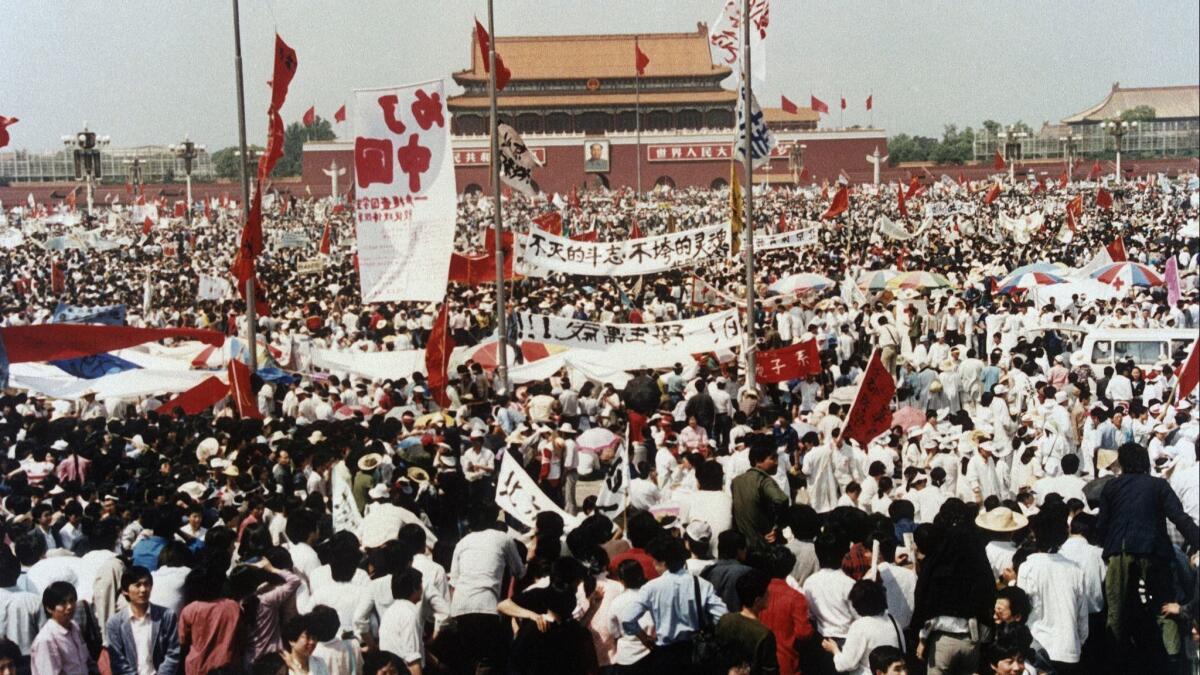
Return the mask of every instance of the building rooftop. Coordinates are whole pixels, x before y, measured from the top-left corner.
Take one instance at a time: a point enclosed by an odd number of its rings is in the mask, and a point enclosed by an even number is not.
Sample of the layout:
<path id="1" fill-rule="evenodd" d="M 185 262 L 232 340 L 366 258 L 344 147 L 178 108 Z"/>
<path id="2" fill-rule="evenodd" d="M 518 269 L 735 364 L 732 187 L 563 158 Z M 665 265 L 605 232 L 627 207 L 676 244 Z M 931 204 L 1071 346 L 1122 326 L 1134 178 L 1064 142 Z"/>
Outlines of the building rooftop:
<path id="1" fill-rule="evenodd" d="M 715 76 L 725 77 L 731 73 L 730 68 L 713 64 L 709 46 L 707 25 L 699 22 L 696 31 L 685 33 L 525 36 L 496 37 L 496 50 L 512 74 L 512 81 L 580 79 L 631 78 L 635 76 L 635 40 L 650 60 L 644 78 Z M 471 67 L 453 74 L 455 81 L 486 81 L 482 55 L 473 30 L 471 36 Z"/>
<path id="2" fill-rule="evenodd" d="M 782 108 L 775 108 L 767 107 L 762 109 L 765 120 L 768 124 L 775 123 L 800 122 L 804 123 L 813 122 L 818 122 L 820 115 L 809 107 L 799 107 L 796 114 L 784 111 Z"/>
<path id="3" fill-rule="evenodd" d="M 637 101 L 643 107 L 659 105 L 709 105 L 716 104 L 731 105 L 736 101 L 737 93 L 733 91 L 717 90 L 697 92 L 667 92 L 641 93 L 640 100 L 634 93 L 628 92 L 539 95 L 499 96 L 497 100 L 498 109 L 530 108 L 553 108 L 578 106 L 593 107 L 605 107 L 634 106 Z M 447 105 L 452 110 L 487 110 L 489 106 L 489 97 L 481 95 L 476 96 L 460 95 L 447 98 Z"/>
<path id="4" fill-rule="evenodd" d="M 1083 111 L 1062 119 L 1063 124 L 1093 123 L 1119 117 L 1125 111 L 1144 105 L 1155 109 L 1157 118 L 1164 119 L 1195 118 L 1200 117 L 1200 86 L 1192 85 L 1153 87 L 1121 88 L 1119 83 L 1114 83 L 1111 91 L 1103 101 Z"/>

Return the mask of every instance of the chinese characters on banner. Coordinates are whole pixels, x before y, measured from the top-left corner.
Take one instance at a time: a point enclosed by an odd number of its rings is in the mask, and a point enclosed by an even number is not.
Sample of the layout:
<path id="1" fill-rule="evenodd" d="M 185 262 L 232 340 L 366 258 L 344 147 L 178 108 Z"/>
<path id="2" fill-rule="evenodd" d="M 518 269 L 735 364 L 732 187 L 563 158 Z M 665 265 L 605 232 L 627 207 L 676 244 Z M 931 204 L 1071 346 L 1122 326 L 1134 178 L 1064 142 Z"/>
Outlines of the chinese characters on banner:
<path id="1" fill-rule="evenodd" d="M 523 244 L 522 261 L 528 266 L 561 273 L 585 276 L 633 276 L 661 272 L 681 267 L 705 263 L 708 259 L 727 255 L 729 237 L 727 225 L 716 225 L 675 233 L 617 242 L 581 242 L 535 229 L 520 238 Z"/>
<path id="2" fill-rule="evenodd" d="M 527 313 L 513 314 L 513 329 L 518 339 L 558 345 L 587 350 L 619 350 L 623 347 L 648 348 L 666 348 L 678 352 L 699 353 L 734 347 L 741 344 L 742 331 L 738 311 L 732 309 L 689 319 L 649 324 L 608 324 Z"/>
<path id="3" fill-rule="evenodd" d="M 543 512 L 553 512 L 559 514 L 568 528 L 572 528 L 579 519 L 575 516 L 567 514 L 544 493 L 513 456 L 504 452 L 498 469 L 495 502 L 504 512 L 518 520 L 527 527 L 534 527 L 537 514 Z"/>
<path id="4" fill-rule="evenodd" d="M 355 130 L 356 230 L 361 293 L 364 302 L 409 301 L 439 301 L 444 297 L 453 245 L 456 213 L 456 188 L 449 132 L 449 117 L 441 79 L 397 88 L 356 91 Z"/>
<path id="5" fill-rule="evenodd" d="M 810 339 L 784 348 L 759 352 L 756 361 L 756 378 L 759 383 L 770 384 L 789 381 L 805 376 L 815 376 L 821 374 L 821 366 L 819 352 L 815 339 Z"/>
<path id="6" fill-rule="evenodd" d="M 749 125 L 751 158 L 753 168 L 757 169 L 769 162 L 773 150 L 778 144 L 774 135 L 767 125 L 762 110 L 755 97 L 751 95 L 751 108 Z M 735 157 L 739 162 L 744 161 L 747 126 L 745 119 L 745 91 L 744 87 L 739 90 L 736 119 L 737 135 L 736 145 L 734 151 Z"/>
<path id="7" fill-rule="evenodd" d="M 536 195 L 533 185 L 532 168 L 541 164 L 536 155 L 530 151 L 515 129 L 509 125 L 501 123 L 497 128 L 497 137 L 500 178 L 503 183 L 528 196 Z"/>
<path id="8" fill-rule="evenodd" d="M 710 161 L 728 161 L 732 157 L 731 145 L 728 141 L 723 143 L 687 143 L 653 144 L 645 146 L 647 162 Z M 784 142 L 775 144 L 770 154 L 772 158 L 786 159 L 796 144 L 792 142 Z"/>
<path id="9" fill-rule="evenodd" d="M 725 65 L 731 65 L 738 63 L 742 39 L 742 0 L 725 0 L 721 13 L 711 25 L 709 36 L 710 43 L 715 49 Z M 766 63 L 765 40 L 769 23 L 769 0 L 751 0 L 749 11 L 751 25 L 750 38 L 753 78 L 762 81 L 766 81 Z"/>
<path id="10" fill-rule="evenodd" d="M 786 248 L 796 246 L 817 244 L 817 226 L 811 226 L 803 229 L 768 235 L 756 235 L 754 239 L 754 248 L 756 252 Z"/>
<path id="11" fill-rule="evenodd" d="M 877 348 L 873 353 L 866 370 L 859 383 L 856 397 L 846 418 L 842 431 L 842 438 L 857 441 L 862 448 L 866 448 L 869 442 L 890 429 L 892 419 L 891 402 L 896 390 L 894 378 L 882 364 L 880 352 Z"/>

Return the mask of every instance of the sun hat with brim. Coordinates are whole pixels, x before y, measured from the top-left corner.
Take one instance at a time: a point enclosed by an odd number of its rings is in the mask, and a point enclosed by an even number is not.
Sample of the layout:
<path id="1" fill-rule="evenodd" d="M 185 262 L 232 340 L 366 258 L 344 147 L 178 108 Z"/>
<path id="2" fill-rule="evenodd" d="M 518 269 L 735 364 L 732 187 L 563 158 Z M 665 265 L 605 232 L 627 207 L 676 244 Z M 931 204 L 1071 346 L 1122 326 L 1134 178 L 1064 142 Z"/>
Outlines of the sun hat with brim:
<path id="1" fill-rule="evenodd" d="M 240 471 L 237 466 L 231 464 L 224 467 L 222 472 L 224 476 L 231 477 L 240 477 Z"/>
<path id="2" fill-rule="evenodd" d="M 428 483 L 430 479 L 427 471 L 423 468 L 414 466 L 409 468 L 406 473 L 406 477 L 410 480 L 417 483 Z"/>
<path id="3" fill-rule="evenodd" d="M 1100 469 L 1107 469 L 1117 462 L 1119 454 L 1116 450 L 1108 449 L 1099 449 L 1097 452 L 1096 466 Z"/>
<path id="4" fill-rule="evenodd" d="M 383 456 L 378 453 L 368 453 L 360 458 L 357 465 L 360 470 L 369 472 L 375 470 L 380 464 Z"/>
<path id="5" fill-rule="evenodd" d="M 1029 521 L 1027 517 L 1006 507 L 998 507 L 977 516 L 975 522 L 978 527 L 993 532 L 1013 532 L 1028 526 Z"/>
<path id="6" fill-rule="evenodd" d="M 196 481 L 190 481 L 180 485 L 177 489 L 178 492 L 185 494 L 195 501 L 199 502 L 203 501 L 208 489 L 206 485 Z"/>

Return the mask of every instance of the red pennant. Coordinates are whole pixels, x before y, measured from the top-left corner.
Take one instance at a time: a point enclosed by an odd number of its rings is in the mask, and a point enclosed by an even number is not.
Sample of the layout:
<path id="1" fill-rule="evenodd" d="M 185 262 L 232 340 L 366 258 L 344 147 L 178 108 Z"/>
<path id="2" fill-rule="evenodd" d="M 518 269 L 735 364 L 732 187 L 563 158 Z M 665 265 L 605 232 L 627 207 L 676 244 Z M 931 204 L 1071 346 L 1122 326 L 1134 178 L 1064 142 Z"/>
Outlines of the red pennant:
<path id="1" fill-rule="evenodd" d="M 799 110 L 797 105 L 785 96 L 781 96 L 781 109 L 786 112 L 792 114 L 798 114 Z"/>
<path id="2" fill-rule="evenodd" d="M 319 253 L 322 255 L 329 255 L 331 251 L 331 222 L 327 222 L 325 225 L 319 247 Z"/>
<path id="3" fill-rule="evenodd" d="M 827 104 L 816 97 L 810 95 L 810 105 L 811 109 L 818 113 L 829 114 L 829 109 Z"/>
<path id="4" fill-rule="evenodd" d="M 829 220 L 835 218 L 842 213 L 848 210 L 849 204 L 848 190 L 846 186 L 842 186 L 835 195 L 828 209 L 820 217 L 821 220 Z"/>
<path id="5" fill-rule="evenodd" d="M 341 123 L 346 121 L 346 109 L 344 104 L 335 112 L 334 117 L 335 122 Z"/>
<path id="6" fill-rule="evenodd" d="M 157 410 L 160 415 L 174 416 L 176 409 L 180 409 L 186 415 L 197 415 L 229 395 L 231 387 L 215 376 L 206 379 L 194 387 L 161 404 Z"/>
<path id="7" fill-rule="evenodd" d="M 1004 170 L 1007 166 L 1004 158 L 1001 154 L 999 150 L 996 150 L 994 156 L 994 168 L 997 170 Z"/>
<path id="8" fill-rule="evenodd" d="M 446 394 L 445 389 L 448 382 L 448 365 L 451 353 L 456 345 L 448 328 L 448 304 L 443 303 L 441 308 L 434 321 L 425 352 L 425 361 L 428 384 L 433 398 L 439 405 L 444 407 L 449 406 L 450 402 Z"/>
<path id="9" fill-rule="evenodd" d="M 784 348 L 759 352 L 756 362 L 756 380 L 765 384 L 771 384 L 793 380 L 808 376 L 818 376 L 822 370 L 816 339 L 810 339 Z"/>
<path id="10" fill-rule="evenodd" d="M 635 65 L 638 76 L 644 76 L 646 68 L 649 65 L 650 61 L 649 57 L 641 50 L 637 39 L 635 36 Z"/>
<path id="11" fill-rule="evenodd" d="M 847 416 L 842 435 L 843 439 L 852 439 L 857 441 L 862 448 L 866 448 L 871 440 L 886 432 L 891 427 L 892 417 L 890 403 L 895 391 L 895 382 L 892 375 L 882 365 L 880 351 L 876 350 L 871 357 L 854 402 Z"/>
<path id="12" fill-rule="evenodd" d="M 297 70 L 298 62 L 296 51 L 286 44 L 278 34 L 275 34 L 275 50 L 273 72 L 271 83 L 271 100 L 269 108 L 276 111 L 280 110 L 286 98 L 290 84 Z"/>
<path id="13" fill-rule="evenodd" d="M 984 204 L 992 204 L 998 197 L 1000 193 L 1000 183 L 994 183 L 988 190 L 983 200 Z"/>
<path id="14" fill-rule="evenodd" d="M 305 112 L 302 118 L 302 122 L 305 127 L 312 127 L 315 123 L 316 117 L 315 110 L 315 106 L 312 106 Z"/>
<path id="15" fill-rule="evenodd" d="M 229 393 L 232 398 L 238 413 L 243 419 L 263 419 L 263 415 L 258 409 L 250 378 L 251 374 L 248 365 L 237 359 L 231 359 L 228 364 Z"/>
<path id="16" fill-rule="evenodd" d="M 871 111 L 873 107 L 873 95 L 869 95 L 866 100 L 865 105 L 867 111 Z"/>

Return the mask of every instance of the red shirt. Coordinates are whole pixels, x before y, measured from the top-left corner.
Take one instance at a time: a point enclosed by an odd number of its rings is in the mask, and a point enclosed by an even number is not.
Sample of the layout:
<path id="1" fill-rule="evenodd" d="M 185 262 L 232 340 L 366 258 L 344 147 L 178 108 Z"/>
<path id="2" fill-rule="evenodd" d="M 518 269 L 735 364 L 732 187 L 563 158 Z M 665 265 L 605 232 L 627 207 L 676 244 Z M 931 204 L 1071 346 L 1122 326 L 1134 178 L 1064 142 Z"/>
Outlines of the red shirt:
<path id="1" fill-rule="evenodd" d="M 188 654 L 184 662 L 184 672 L 188 675 L 201 675 L 223 667 L 240 664 L 238 656 L 237 629 L 241 611 L 239 604 L 232 599 L 220 599 L 212 602 L 195 601 L 184 607 L 179 616 L 180 646 Z"/>
<path id="2" fill-rule="evenodd" d="M 621 562 L 628 559 L 636 560 L 642 568 L 647 581 L 651 580 L 659 576 L 654 560 L 644 549 L 638 548 L 632 548 L 627 551 L 618 555 L 610 560 L 609 573 L 611 578 L 618 579 L 617 569 Z"/>
<path id="3" fill-rule="evenodd" d="M 760 622 L 773 632 L 776 642 L 777 658 L 781 675 L 799 673 L 799 659 L 795 644 L 797 640 L 804 641 L 814 636 L 814 630 L 811 624 L 805 595 L 790 587 L 784 579 L 771 579 L 768 589 L 768 603 L 766 608 L 759 616 Z"/>

